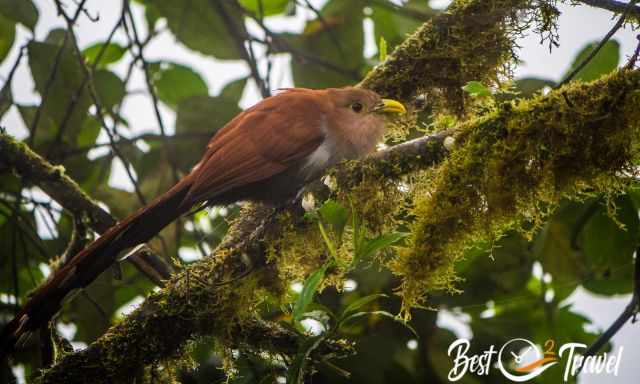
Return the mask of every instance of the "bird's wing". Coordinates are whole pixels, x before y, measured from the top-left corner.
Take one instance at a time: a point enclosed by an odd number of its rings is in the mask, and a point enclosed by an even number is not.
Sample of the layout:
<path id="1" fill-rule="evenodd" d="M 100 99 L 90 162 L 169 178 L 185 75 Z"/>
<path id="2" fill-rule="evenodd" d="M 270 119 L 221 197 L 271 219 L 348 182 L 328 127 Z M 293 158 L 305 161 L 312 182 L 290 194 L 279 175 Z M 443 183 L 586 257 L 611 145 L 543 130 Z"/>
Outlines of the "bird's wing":
<path id="1" fill-rule="evenodd" d="M 324 139 L 322 110 L 317 101 L 307 95 L 301 95 L 296 92 L 287 92 L 270 98 L 240 114 L 215 135 L 208 145 L 206 154 L 194 170 L 194 182 L 185 201 L 191 204 L 207 200 L 232 189 L 266 179 L 284 171 L 297 161 L 303 159 L 314 151 Z"/>

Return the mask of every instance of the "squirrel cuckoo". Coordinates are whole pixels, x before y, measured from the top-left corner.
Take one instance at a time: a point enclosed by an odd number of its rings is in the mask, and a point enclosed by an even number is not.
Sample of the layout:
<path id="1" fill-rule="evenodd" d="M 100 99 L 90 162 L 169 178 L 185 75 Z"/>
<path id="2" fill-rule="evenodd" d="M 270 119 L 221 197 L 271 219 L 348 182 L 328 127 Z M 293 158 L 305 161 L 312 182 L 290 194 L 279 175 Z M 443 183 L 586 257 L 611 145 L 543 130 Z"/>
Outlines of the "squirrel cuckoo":
<path id="1" fill-rule="evenodd" d="M 342 160 L 357 158 L 374 150 L 384 131 L 384 113 L 405 113 L 404 105 L 394 100 L 382 99 L 376 92 L 352 87 L 320 90 L 302 89 L 288 89 L 276 95 L 265 99 L 238 115 L 215 134 L 208 144 L 204 155 L 191 171 L 168 191 L 117 224 L 72 258 L 69 262 L 56 272 L 36 291 L 14 319 L 5 326 L 0 339 L 1 355 L 12 350 L 21 336 L 42 326 L 58 311 L 63 300 L 71 290 L 84 287 L 111 264 L 122 251 L 148 241 L 172 221 L 197 206 L 227 204 L 238 201 L 249 200 L 270 204 L 282 203 L 295 197 L 307 182 L 320 176 L 324 170 Z"/>

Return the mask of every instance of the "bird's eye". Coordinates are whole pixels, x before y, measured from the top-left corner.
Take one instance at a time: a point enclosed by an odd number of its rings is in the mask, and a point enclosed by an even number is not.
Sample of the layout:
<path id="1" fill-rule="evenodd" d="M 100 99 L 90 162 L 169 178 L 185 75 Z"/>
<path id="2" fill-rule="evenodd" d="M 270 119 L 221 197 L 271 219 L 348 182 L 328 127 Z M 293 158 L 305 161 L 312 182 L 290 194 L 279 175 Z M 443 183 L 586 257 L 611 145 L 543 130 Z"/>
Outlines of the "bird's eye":
<path id="1" fill-rule="evenodd" d="M 359 113 L 363 110 L 363 106 L 362 103 L 358 102 L 354 102 L 351 106 L 351 108 L 354 112 Z"/>

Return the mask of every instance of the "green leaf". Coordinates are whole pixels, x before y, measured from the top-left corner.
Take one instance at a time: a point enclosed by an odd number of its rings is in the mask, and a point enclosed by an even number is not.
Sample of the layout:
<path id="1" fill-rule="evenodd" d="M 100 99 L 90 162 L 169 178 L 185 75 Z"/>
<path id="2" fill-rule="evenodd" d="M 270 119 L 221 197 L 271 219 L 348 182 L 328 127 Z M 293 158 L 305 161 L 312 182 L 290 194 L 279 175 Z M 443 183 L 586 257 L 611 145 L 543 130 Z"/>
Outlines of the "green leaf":
<path id="1" fill-rule="evenodd" d="M 0 62 L 4 59 L 10 50 L 13 44 L 15 36 L 15 23 L 0 14 Z"/>
<path id="2" fill-rule="evenodd" d="M 591 81 L 616 69 L 620 61 L 620 44 L 615 40 L 609 40 L 594 57 L 590 60 L 588 64 L 575 75 L 574 79 L 585 81 Z M 582 63 L 599 43 L 595 41 L 584 46 L 575 58 L 570 68 L 563 77 L 564 78 Z"/>
<path id="3" fill-rule="evenodd" d="M 49 31 L 46 38 L 44 42 L 52 45 L 61 46 L 67 33 L 67 30 L 63 28 L 54 28 Z"/>
<path id="4" fill-rule="evenodd" d="M 96 90 L 100 101 L 103 107 L 110 110 L 121 102 L 126 93 L 125 84 L 119 77 L 112 72 L 105 69 L 94 72 L 94 77 L 93 77 Z"/>
<path id="5" fill-rule="evenodd" d="M 72 51 L 69 43 L 60 56 L 57 73 L 49 88 L 42 115 L 50 118 L 55 124 L 47 134 L 54 134 L 65 118 L 70 104 L 77 96 L 84 79 L 84 71 Z M 28 45 L 28 54 L 29 64 L 36 89 L 42 96 L 49 83 L 50 75 L 60 47 L 55 44 L 32 41 Z M 63 138 L 65 143 L 72 144 L 76 142 L 76 137 L 80 130 L 86 117 L 88 108 L 92 103 L 86 90 L 77 99 L 72 113 L 66 124 Z M 36 140 L 40 140 L 39 136 L 45 134 L 46 129 L 38 126 Z M 41 118 L 40 124 L 44 124 Z M 49 33 L 50 37 L 54 31 Z"/>
<path id="6" fill-rule="evenodd" d="M 356 255 L 354 258 L 354 267 L 358 261 L 362 259 L 368 259 L 374 256 L 378 252 L 408 236 L 410 233 L 402 232 L 393 232 L 391 233 L 383 234 L 375 238 L 370 240 L 366 240 L 362 243 L 360 248 L 356 250 Z"/>
<path id="7" fill-rule="evenodd" d="M 326 334 L 308 338 L 302 343 L 299 349 L 294 360 L 288 370 L 286 384 L 302 384 L 304 381 L 304 370 L 308 359 L 311 353 L 320 346 L 321 343 L 327 338 Z"/>
<path id="8" fill-rule="evenodd" d="M 77 139 L 77 143 L 78 147 L 84 147 L 94 145 L 101 129 L 99 122 L 95 119 L 87 119 L 84 124 L 78 135 Z"/>
<path id="9" fill-rule="evenodd" d="M 34 145 L 37 148 L 44 146 L 51 143 L 55 137 L 57 126 L 56 122 L 49 116 L 46 110 L 40 114 L 41 116 L 38 125 L 38 133 Z M 32 126 L 38 106 L 17 105 L 20 114 L 25 126 L 30 127 Z"/>
<path id="10" fill-rule="evenodd" d="M 585 256 L 585 265 L 593 278 L 587 280 L 583 283 L 584 287 L 595 293 L 607 295 L 630 293 L 633 287 L 633 256 L 638 240 L 639 221 L 637 211 L 629 197 L 621 197 L 616 200 L 617 211 L 615 219 L 626 228 L 624 229 L 609 216 L 605 207 L 600 205 L 598 210 L 585 225 L 580 235 L 580 244 Z"/>
<path id="11" fill-rule="evenodd" d="M 30 0 L 0 0 L 0 14 L 17 23 L 21 23 L 32 31 L 34 31 L 38 18 L 38 10 Z"/>
<path id="12" fill-rule="evenodd" d="M 416 330 L 408 323 L 404 321 L 400 318 L 386 311 L 379 310 L 377 311 L 365 311 L 353 313 L 342 320 L 341 325 L 345 324 L 349 321 L 357 319 L 366 316 L 377 316 L 386 317 L 391 319 L 401 324 L 413 333 L 414 336 L 419 339 L 419 336 Z"/>
<path id="13" fill-rule="evenodd" d="M 206 95 L 195 95 L 181 100 L 178 104 L 176 122 L 176 133 L 201 132 L 209 132 L 213 135 L 216 131 L 222 127 L 241 111 L 236 102 L 230 99 L 221 97 L 213 97 Z"/>
<path id="14" fill-rule="evenodd" d="M 390 2 L 385 0 L 384 2 L 371 2 L 367 4 L 372 9 L 371 19 L 374 23 L 374 35 L 375 41 L 379 41 L 383 35 L 387 43 L 388 47 L 395 47 L 404 41 L 408 34 L 412 33 L 432 15 L 437 13 L 429 6 L 428 1 L 420 0 L 412 0 L 404 2 L 403 8 L 409 9 L 415 11 L 413 16 L 397 11 Z M 417 17 L 418 13 L 425 17 Z"/>
<path id="15" fill-rule="evenodd" d="M 301 292 L 294 306 L 292 315 L 294 323 L 298 323 L 307 309 L 307 308 L 312 301 L 315 294 L 320 284 L 324 278 L 328 265 L 324 265 L 313 273 L 306 279 Z"/>
<path id="16" fill-rule="evenodd" d="M 341 68 L 353 74 L 336 71 L 325 65 L 319 63 L 314 59 L 309 60 L 295 54 L 291 62 L 293 78 L 296 86 L 312 88 L 338 87 L 355 83 L 365 65 L 363 54 L 364 43 L 363 20 L 363 4 L 359 1 L 330 1 L 321 9 L 322 21 L 318 18 L 308 21 L 302 34 L 285 34 L 279 35 L 296 50 L 328 63 L 332 66 Z"/>
<path id="17" fill-rule="evenodd" d="M 515 85 L 517 91 L 521 94 L 518 96 L 525 97 L 529 97 L 533 96 L 536 92 L 540 91 L 546 87 L 555 87 L 556 83 L 548 79 L 539 78 L 533 77 L 527 77 L 516 80 Z"/>
<path id="18" fill-rule="evenodd" d="M 221 128 L 237 114 L 241 112 L 236 102 L 227 98 L 217 97 L 211 97 L 207 95 L 196 95 L 184 99 L 179 102 L 177 107 L 176 122 L 176 134 L 206 134 L 199 138 L 175 140 L 176 152 L 181 154 L 178 160 L 180 168 L 187 171 L 198 161 L 202 154 L 199 150 L 194 150 L 194 144 L 204 148 L 203 140 L 206 142 L 208 136 L 212 136 L 217 130 Z"/>
<path id="19" fill-rule="evenodd" d="M 560 300 L 573 292 L 581 280 L 584 269 L 584 261 L 582 255 L 572 242 L 576 230 L 575 226 L 588 211 L 590 204 L 579 204 L 571 202 L 563 202 L 556 210 L 556 212 L 535 237 L 532 248 L 534 258 L 540 261 L 545 272 L 550 273 L 553 279 L 551 286 L 555 292 L 555 297 Z"/>
<path id="20" fill-rule="evenodd" d="M 269 16 L 283 13 L 287 11 L 290 4 L 290 0 L 239 0 L 240 5 L 257 16 Z"/>
<path id="21" fill-rule="evenodd" d="M 162 67 L 153 78 L 153 83 L 157 90 L 158 98 L 164 102 L 173 109 L 183 100 L 189 97 L 197 95 L 208 95 L 208 88 L 205 82 L 199 74 L 189 67 L 173 63 L 169 63 L 166 67 Z"/>
<path id="22" fill-rule="evenodd" d="M 339 242 L 341 238 L 348 220 L 349 214 L 346 208 L 345 208 L 340 204 L 332 200 L 327 200 L 318 210 L 318 212 L 322 221 L 328 224 L 333 231 Z"/>
<path id="23" fill-rule="evenodd" d="M 358 299 L 349 305 L 347 307 L 343 312 L 341 316 L 343 319 L 354 313 L 362 307 L 372 302 L 381 298 L 386 298 L 389 296 L 385 294 L 371 294 Z"/>
<path id="24" fill-rule="evenodd" d="M 479 81 L 468 81 L 462 88 L 465 92 L 469 93 L 473 97 L 482 97 L 491 96 L 492 94 L 491 90 Z"/>
<path id="25" fill-rule="evenodd" d="M 215 2 L 208 0 L 191 0 L 187 3 L 180 1 L 151 0 L 147 2 L 153 5 L 163 17 L 167 19 L 168 27 L 177 39 L 190 49 L 221 59 L 237 59 L 241 58 L 232 34 L 228 30 L 227 23 L 232 22 L 239 28 L 244 28 L 244 22 L 238 10 L 224 2 L 219 2 L 224 6 L 228 19 L 219 14 Z"/>
<path id="26" fill-rule="evenodd" d="M 153 31 L 158 20 L 162 17 L 157 8 L 152 4 L 145 4 L 145 19 L 149 31 Z"/>
<path id="27" fill-rule="evenodd" d="M 108 65 L 117 62 L 123 57 L 126 52 L 126 48 L 116 43 L 111 42 L 105 46 L 105 43 L 96 43 L 84 49 L 82 53 L 88 65 L 93 65 L 101 52 L 104 49 L 96 68 L 104 68 Z"/>
<path id="28" fill-rule="evenodd" d="M 225 98 L 239 102 L 241 98 L 247 82 L 248 77 L 244 77 L 239 79 L 231 81 L 225 85 L 221 92 L 219 96 Z"/>
<path id="29" fill-rule="evenodd" d="M 380 62 L 384 62 L 386 60 L 387 54 L 387 43 L 383 36 L 381 36 L 379 42 L 379 60 Z"/>

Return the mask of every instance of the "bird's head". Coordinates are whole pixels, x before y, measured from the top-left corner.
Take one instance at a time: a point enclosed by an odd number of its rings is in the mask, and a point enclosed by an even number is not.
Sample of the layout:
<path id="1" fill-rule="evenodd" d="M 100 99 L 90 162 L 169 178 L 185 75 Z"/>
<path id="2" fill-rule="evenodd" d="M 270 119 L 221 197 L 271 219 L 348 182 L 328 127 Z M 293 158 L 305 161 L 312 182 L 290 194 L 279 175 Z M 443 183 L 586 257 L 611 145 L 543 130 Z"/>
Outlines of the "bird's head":
<path id="1" fill-rule="evenodd" d="M 395 100 L 383 98 L 374 91 L 353 87 L 326 89 L 325 91 L 327 96 L 331 101 L 332 112 L 328 115 L 332 117 L 329 125 L 350 142 L 357 150 L 359 156 L 371 152 L 382 137 L 387 116 L 407 113 L 403 104 Z"/>

